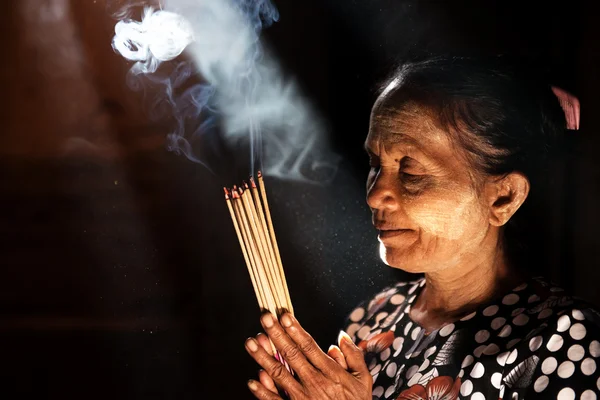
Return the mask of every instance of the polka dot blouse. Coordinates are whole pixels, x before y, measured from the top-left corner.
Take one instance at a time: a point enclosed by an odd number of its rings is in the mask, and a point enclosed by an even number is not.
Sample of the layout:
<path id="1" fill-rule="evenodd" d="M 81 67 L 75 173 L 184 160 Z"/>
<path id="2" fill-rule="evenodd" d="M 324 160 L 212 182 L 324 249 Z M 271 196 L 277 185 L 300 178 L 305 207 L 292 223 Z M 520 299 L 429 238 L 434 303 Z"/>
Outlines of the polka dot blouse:
<path id="1" fill-rule="evenodd" d="M 374 380 L 373 399 L 415 400 L 492 399 L 535 399 L 584 400 L 597 399 L 600 389 L 600 314 L 584 302 L 566 295 L 564 291 L 540 278 L 532 278 L 498 300 L 485 306 L 457 321 L 428 334 L 408 317 L 410 308 L 426 282 L 423 278 L 417 281 L 397 284 L 384 290 L 352 311 L 348 318 L 346 331 L 365 352 L 365 358 Z"/>

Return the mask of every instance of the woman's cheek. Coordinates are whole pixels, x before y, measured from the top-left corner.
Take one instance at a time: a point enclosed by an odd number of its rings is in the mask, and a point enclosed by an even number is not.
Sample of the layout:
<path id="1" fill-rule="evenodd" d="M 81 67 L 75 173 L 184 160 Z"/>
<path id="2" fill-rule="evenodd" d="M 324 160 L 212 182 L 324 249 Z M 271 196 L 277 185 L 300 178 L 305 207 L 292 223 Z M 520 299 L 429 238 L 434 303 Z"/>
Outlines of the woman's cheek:
<path id="1" fill-rule="evenodd" d="M 439 240 L 455 241 L 463 238 L 466 233 L 472 229 L 479 211 L 476 205 L 475 198 L 466 194 L 453 194 L 452 198 L 441 198 L 433 195 L 427 199 L 422 199 L 407 211 L 411 220 L 417 223 L 420 229 L 424 234 L 436 237 Z"/>

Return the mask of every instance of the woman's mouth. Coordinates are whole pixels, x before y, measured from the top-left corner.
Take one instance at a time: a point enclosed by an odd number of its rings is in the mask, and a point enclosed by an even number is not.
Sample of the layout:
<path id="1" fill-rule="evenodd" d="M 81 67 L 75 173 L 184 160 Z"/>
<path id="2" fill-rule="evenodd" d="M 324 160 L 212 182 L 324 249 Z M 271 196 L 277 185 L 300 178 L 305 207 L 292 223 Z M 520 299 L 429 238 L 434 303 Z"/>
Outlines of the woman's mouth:
<path id="1" fill-rule="evenodd" d="M 378 239 L 382 241 L 404 235 L 411 232 L 411 230 L 407 229 L 396 229 L 394 230 L 379 230 L 379 232 Z"/>

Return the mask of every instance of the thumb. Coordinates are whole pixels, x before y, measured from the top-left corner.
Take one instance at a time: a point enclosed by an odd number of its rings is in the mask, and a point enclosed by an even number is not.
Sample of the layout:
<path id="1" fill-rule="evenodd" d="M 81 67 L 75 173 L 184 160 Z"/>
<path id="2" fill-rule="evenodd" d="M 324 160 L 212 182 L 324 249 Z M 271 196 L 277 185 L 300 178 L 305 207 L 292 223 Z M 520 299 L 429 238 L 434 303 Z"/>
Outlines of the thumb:
<path id="1" fill-rule="evenodd" d="M 371 378 L 371 376 L 365 361 L 363 350 L 358 347 L 352 340 L 347 333 L 342 330 L 338 336 L 338 344 L 345 358 L 349 370 L 359 373 L 361 377 L 365 376 Z"/>

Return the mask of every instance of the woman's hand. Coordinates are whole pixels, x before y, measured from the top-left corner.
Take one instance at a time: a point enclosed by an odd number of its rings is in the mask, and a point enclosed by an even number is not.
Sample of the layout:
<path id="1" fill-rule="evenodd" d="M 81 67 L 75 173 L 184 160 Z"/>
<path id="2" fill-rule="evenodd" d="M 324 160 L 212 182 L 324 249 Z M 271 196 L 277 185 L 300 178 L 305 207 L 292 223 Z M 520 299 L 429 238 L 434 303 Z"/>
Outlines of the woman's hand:
<path id="1" fill-rule="evenodd" d="M 278 393 L 277 386 L 288 394 L 290 399 L 309 399 L 313 400 L 324 399 L 372 399 L 372 389 L 373 381 L 365 362 L 362 350 L 356 346 L 348 336 L 340 335 L 339 348 L 330 348 L 329 355 L 322 351 L 311 336 L 305 331 L 291 314 L 287 313 L 281 317 L 281 324 L 269 313 L 262 315 L 261 322 L 269 338 L 261 334 L 255 339 L 250 337 L 246 342 L 246 349 L 263 369 L 259 374 L 260 382 L 250 379 L 248 386 L 256 397 L 263 400 L 275 400 L 282 399 Z M 282 363 L 275 359 L 270 348 L 269 337 L 277 350 L 293 370 L 296 377 L 291 374 Z"/>

